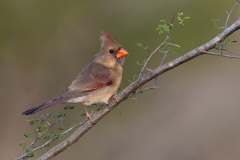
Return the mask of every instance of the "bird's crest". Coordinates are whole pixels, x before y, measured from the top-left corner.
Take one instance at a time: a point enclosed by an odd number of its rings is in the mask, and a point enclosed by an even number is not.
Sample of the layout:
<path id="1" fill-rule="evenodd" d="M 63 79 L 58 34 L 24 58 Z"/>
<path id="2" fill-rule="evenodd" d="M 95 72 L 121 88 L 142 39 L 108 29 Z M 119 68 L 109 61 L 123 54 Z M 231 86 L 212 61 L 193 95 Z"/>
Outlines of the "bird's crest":
<path id="1" fill-rule="evenodd" d="M 108 40 L 106 39 L 110 40 L 113 40 L 112 36 L 106 32 L 104 31 L 102 31 L 101 34 L 102 34 L 101 39 L 104 40 Z"/>
<path id="2" fill-rule="evenodd" d="M 108 46 L 113 46 L 118 47 L 121 45 L 115 40 L 114 39 L 111 35 L 104 31 L 102 31 L 101 34 L 100 38 L 101 42 L 101 48 Z"/>
<path id="3" fill-rule="evenodd" d="M 107 43 L 110 42 L 115 42 L 115 41 L 112 36 L 108 33 L 104 31 L 102 31 L 101 34 L 100 39 L 102 43 L 101 46 L 102 46 Z"/>

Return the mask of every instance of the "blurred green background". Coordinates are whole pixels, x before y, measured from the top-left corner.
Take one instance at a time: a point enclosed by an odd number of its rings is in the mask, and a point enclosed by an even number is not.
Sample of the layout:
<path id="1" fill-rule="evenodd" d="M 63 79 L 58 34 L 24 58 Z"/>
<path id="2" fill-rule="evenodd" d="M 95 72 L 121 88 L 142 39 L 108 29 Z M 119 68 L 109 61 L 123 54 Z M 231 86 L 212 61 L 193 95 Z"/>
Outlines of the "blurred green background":
<path id="1" fill-rule="evenodd" d="M 22 131 L 33 131 L 25 120 L 35 118 L 47 112 L 61 113 L 64 106 L 56 106 L 30 117 L 20 115 L 24 110 L 61 95 L 83 67 L 87 65 L 98 51 L 100 47 L 99 37 L 100 31 L 105 30 L 114 36 L 130 54 L 125 60 L 122 88 L 126 87 L 134 74 L 139 75 L 140 67 L 135 63 L 144 59 L 149 54 L 135 45 L 139 42 L 148 45 L 151 51 L 165 38 L 158 35 L 155 29 L 160 19 L 164 18 L 170 20 L 174 13 L 182 11 L 192 18 L 183 25 L 174 28 L 171 38 L 172 42 L 179 44 L 178 54 L 172 54 L 167 58 L 170 60 L 177 57 L 215 37 L 221 30 L 216 29 L 211 19 L 220 19 L 219 26 L 223 26 L 227 15 L 226 11 L 230 10 L 234 4 L 235 0 L 197 0 L 193 1 L 187 0 L 160 0 L 145 1 L 141 0 L 125 1 L 112 1 L 108 0 L 98 1 L 84 1 L 38 0 L 34 1 L 24 0 L 1 0 L 0 5 L 0 86 L 1 90 L 0 95 L 1 112 L 0 121 L 1 125 L 0 140 L 0 159 L 9 159 L 23 153 L 18 143 L 26 139 L 22 136 Z M 69 159 L 74 160 L 82 159 L 115 160 L 129 159 L 196 160 L 238 160 L 240 156 L 240 101 L 239 70 L 240 64 L 239 60 L 208 56 L 201 56 L 160 76 L 157 83 L 162 87 L 137 96 L 138 100 L 128 100 L 122 103 L 75 144 L 55 158 L 61 160 Z M 69 126 L 79 119 L 80 114 L 84 112 L 83 107 L 79 107 L 68 113 L 65 126 Z M 154 68 L 160 63 L 161 55 L 155 55 L 149 67 Z M 230 24 L 240 16 L 238 7 L 230 19 Z M 230 49 L 240 53 L 239 41 L 237 45 L 230 45 Z M 239 32 L 231 39 L 240 41 Z M 46 147 L 40 154 L 48 150 Z"/>

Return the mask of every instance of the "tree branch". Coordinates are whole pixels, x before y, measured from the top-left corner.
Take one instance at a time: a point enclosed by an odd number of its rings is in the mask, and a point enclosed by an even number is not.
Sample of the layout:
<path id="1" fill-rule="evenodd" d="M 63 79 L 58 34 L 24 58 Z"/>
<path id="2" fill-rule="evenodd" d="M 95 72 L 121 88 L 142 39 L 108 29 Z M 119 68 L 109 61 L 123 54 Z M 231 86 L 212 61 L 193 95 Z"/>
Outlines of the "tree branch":
<path id="1" fill-rule="evenodd" d="M 227 37 L 240 28 L 240 19 L 239 19 L 229 27 L 224 30 L 224 31 L 214 38 L 208 42 L 194 49 L 180 57 L 159 67 L 152 71 L 144 75 L 132 83 L 121 92 L 109 101 L 109 104 L 101 110 L 97 111 L 93 116 L 92 119 L 92 123 L 88 120 L 83 123 L 76 131 L 62 142 L 52 148 L 38 159 L 39 160 L 45 160 L 52 159 L 52 158 L 68 148 L 69 146 L 78 141 L 78 139 L 82 136 L 94 126 L 99 121 L 106 115 L 123 101 L 127 99 L 131 94 L 136 92 L 137 89 L 153 79 L 158 76 L 188 61 L 201 55 L 214 48 L 216 44 L 222 41 Z"/>
<path id="2" fill-rule="evenodd" d="M 159 51 L 159 50 L 162 46 L 166 44 L 169 38 L 169 35 L 167 35 L 164 41 L 153 51 L 147 59 L 145 63 L 144 63 L 139 75 L 138 78 L 140 78 L 149 61 L 156 52 Z"/>
<path id="3" fill-rule="evenodd" d="M 232 13 L 240 2 L 240 0 L 237 0 L 235 4 L 229 13 L 228 11 L 227 14 L 228 15 L 225 23 L 224 29 L 226 29 L 227 28 L 229 19 Z"/>
<path id="4" fill-rule="evenodd" d="M 229 58 L 240 59 L 240 56 L 235 56 L 218 53 L 210 52 L 205 51 L 207 52 L 204 52 L 205 54 L 217 56 L 225 57 Z"/>

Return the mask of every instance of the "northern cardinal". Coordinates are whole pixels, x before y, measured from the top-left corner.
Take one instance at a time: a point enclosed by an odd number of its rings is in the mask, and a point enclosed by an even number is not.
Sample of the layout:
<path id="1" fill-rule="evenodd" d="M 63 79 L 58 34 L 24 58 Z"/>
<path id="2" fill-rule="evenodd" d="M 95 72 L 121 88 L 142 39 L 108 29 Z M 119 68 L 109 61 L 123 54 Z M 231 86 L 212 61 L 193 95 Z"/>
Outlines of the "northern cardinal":
<path id="1" fill-rule="evenodd" d="M 99 103 L 104 104 L 108 104 L 108 100 L 115 94 L 119 87 L 122 79 L 122 72 L 123 68 L 122 67 L 124 62 L 124 58 L 128 53 L 118 42 L 113 39 L 111 35 L 103 31 L 100 40 L 101 38 L 101 49 L 95 57 L 93 61 L 85 67 L 71 84 L 63 95 L 41 105 L 30 109 L 22 113 L 24 115 L 30 115 L 48 107 L 61 103 L 82 103 L 86 106 L 90 106 L 90 105 Z M 86 114 L 88 114 L 86 109 Z"/>

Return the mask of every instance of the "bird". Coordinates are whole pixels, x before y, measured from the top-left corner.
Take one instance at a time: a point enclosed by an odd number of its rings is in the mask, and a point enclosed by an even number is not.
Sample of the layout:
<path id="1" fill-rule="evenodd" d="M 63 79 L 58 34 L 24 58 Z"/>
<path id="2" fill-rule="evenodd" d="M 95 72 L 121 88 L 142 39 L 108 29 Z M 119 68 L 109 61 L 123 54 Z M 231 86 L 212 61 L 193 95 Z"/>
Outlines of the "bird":
<path id="1" fill-rule="evenodd" d="M 91 118 L 90 114 L 87 111 L 87 107 L 91 105 L 97 104 L 101 104 L 106 105 L 111 97 L 115 95 L 117 91 L 120 86 L 122 79 L 122 75 L 123 69 L 124 57 L 129 53 L 108 33 L 102 30 L 100 38 L 101 42 L 101 46 L 99 52 L 95 56 L 93 60 L 82 70 L 72 82 L 63 95 L 53 99 L 47 102 L 35 107 L 31 108 L 27 110 L 22 113 L 24 115 L 31 115 L 42 110 L 55 105 L 63 103 L 68 103 L 75 104 L 82 103 L 85 107 L 86 114 L 88 118 Z"/>

